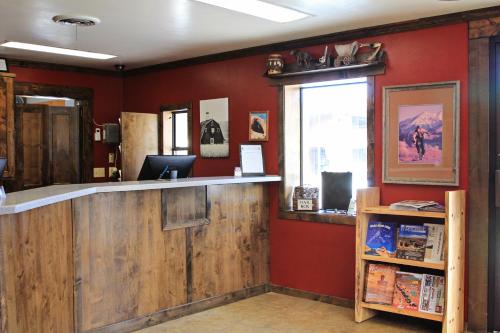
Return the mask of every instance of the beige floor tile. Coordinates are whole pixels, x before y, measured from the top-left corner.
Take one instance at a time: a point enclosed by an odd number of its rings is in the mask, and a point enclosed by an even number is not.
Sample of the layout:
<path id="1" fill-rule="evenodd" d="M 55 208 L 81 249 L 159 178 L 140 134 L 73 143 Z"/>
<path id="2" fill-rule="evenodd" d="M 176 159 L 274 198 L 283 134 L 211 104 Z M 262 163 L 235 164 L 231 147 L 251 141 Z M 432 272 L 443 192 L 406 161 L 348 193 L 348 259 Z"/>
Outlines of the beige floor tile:
<path id="1" fill-rule="evenodd" d="M 319 302 L 273 293 L 269 293 L 209 310 L 188 316 L 139 331 L 136 333 L 290 333 L 400 333 L 404 332 L 413 333 L 437 333 L 441 330 L 439 324 L 395 316 L 387 315 L 376 317 L 360 324 L 353 322 L 354 313 L 352 309 L 345 308 Z"/>

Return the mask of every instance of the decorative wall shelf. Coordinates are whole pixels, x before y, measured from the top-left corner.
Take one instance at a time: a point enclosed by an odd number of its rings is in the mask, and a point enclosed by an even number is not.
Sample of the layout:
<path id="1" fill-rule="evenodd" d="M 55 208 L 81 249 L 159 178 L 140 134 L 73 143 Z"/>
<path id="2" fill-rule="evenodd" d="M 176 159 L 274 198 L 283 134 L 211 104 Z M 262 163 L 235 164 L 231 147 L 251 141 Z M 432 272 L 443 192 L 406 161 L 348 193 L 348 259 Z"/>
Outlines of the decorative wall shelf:
<path id="1" fill-rule="evenodd" d="M 338 67 L 331 67 L 301 71 L 285 72 L 281 74 L 271 75 L 263 75 L 269 79 L 270 85 L 286 85 L 306 83 L 325 81 L 343 79 L 363 77 L 384 74 L 385 72 L 385 62 L 381 61 L 375 63 L 365 64 L 361 64 Z"/>

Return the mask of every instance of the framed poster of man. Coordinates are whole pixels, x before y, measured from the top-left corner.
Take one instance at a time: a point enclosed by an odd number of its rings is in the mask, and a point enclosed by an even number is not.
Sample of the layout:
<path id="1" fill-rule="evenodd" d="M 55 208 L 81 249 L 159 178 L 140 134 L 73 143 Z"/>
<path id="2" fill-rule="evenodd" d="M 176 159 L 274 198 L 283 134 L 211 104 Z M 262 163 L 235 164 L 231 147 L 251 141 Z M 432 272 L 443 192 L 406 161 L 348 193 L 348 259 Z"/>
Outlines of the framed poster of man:
<path id="1" fill-rule="evenodd" d="M 460 104 L 459 81 L 451 81 L 400 86 L 384 87 L 383 158 L 383 183 L 391 183 L 433 185 L 450 185 L 455 186 L 459 184 L 459 132 Z"/>
<path id="2" fill-rule="evenodd" d="M 220 99 L 202 100 L 200 102 L 200 151 L 201 157 L 208 158 L 216 158 L 229 157 L 229 121 L 228 108 L 229 102 L 228 98 L 218 98 Z"/>

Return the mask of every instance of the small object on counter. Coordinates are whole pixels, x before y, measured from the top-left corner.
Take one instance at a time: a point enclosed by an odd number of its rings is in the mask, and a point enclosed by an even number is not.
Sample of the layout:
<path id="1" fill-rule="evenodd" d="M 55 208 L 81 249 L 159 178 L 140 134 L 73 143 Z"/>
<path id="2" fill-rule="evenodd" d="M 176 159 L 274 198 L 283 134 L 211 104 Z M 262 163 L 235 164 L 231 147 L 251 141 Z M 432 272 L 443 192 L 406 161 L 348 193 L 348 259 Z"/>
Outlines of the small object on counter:
<path id="1" fill-rule="evenodd" d="M 235 167 L 234 170 L 234 176 L 237 177 L 242 177 L 242 172 L 241 167 Z"/>
<path id="2" fill-rule="evenodd" d="M 293 199 L 293 210 L 304 211 L 319 211 L 319 188 L 310 186 L 298 186 L 294 188 Z"/>
<path id="3" fill-rule="evenodd" d="M 267 62 L 267 68 L 268 66 L 267 73 L 269 75 L 274 75 L 281 74 L 283 71 L 284 66 L 284 62 L 283 58 L 281 54 L 271 54 L 268 59 Z"/>
<path id="4" fill-rule="evenodd" d="M 174 169 L 172 170 L 170 170 L 170 179 L 177 179 L 178 173 L 178 171 Z"/>

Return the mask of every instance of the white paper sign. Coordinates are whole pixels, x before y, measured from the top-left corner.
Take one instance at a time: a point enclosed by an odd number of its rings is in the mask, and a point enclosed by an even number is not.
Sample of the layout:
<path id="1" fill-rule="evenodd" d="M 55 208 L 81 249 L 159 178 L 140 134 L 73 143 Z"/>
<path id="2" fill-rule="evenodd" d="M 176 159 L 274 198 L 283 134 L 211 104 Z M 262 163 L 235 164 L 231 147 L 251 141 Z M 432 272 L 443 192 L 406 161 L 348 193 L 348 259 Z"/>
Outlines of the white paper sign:
<path id="1" fill-rule="evenodd" d="M 310 199 L 298 199 L 297 202 L 297 209 L 300 210 L 312 210 L 313 208 L 313 201 Z"/>
<path id="2" fill-rule="evenodd" d="M 264 167 L 262 149 L 262 145 L 241 145 L 240 150 L 241 166 L 243 175 L 248 174 L 264 174 Z"/>

